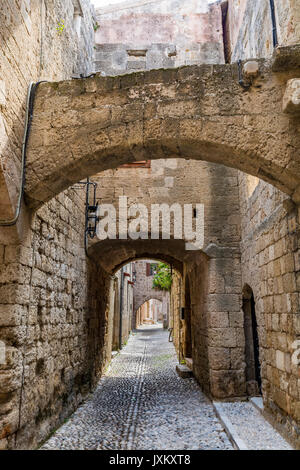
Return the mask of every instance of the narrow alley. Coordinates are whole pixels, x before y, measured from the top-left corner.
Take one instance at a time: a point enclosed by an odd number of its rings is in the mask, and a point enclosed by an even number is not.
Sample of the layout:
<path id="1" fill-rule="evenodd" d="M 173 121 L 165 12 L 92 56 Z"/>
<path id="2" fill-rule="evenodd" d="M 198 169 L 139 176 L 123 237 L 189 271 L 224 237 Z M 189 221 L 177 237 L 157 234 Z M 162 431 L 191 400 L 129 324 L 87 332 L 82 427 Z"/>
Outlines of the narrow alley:
<path id="1" fill-rule="evenodd" d="M 121 353 L 114 359 L 111 367 L 101 380 L 95 394 L 73 416 L 44 446 L 44 450 L 55 449 L 65 450 L 72 449 L 126 450 L 187 449 L 231 449 L 232 446 L 214 413 L 212 405 L 201 392 L 194 379 L 181 379 L 176 373 L 177 357 L 172 343 L 168 343 L 168 333 L 159 326 L 144 325 L 131 336 Z"/>
<path id="2" fill-rule="evenodd" d="M 99 461 L 122 451 L 171 451 L 217 450 L 300 450 L 300 26 L 300 0 L 0 0 L 0 451 L 71 450 L 96 450 Z"/>
<path id="3" fill-rule="evenodd" d="M 179 377 L 176 372 L 178 362 L 173 344 L 168 341 L 168 332 L 162 329 L 161 323 L 154 325 L 143 325 L 130 336 L 127 344 L 118 356 L 116 356 L 106 373 L 100 381 L 96 391 L 80 409 L 43 445 L 42 450 L 234 450 L 232 445 L 216 415 L 212 404 L 201 391 L 199 386 L 193 378 L 185 379 Z M 255 425 L 262 440 L 256 439 L 257 445 L 266 448 L 289 449 L 290 447 L 262 418 L 260 423 L 256 418 Z M 247 422 L 247 432 L 254 432 Z"/>

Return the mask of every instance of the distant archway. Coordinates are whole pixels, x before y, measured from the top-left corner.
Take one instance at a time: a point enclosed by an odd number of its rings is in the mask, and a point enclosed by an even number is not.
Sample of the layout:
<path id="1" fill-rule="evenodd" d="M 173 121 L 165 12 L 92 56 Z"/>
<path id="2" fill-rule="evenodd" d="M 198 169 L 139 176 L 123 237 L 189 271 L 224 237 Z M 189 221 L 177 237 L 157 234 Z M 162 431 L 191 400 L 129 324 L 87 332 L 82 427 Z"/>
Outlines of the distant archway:
<path id="1" fill-rule="evenodd" d="M 187 251 L 184 240 L 176 240 L 172 239 L 168 240 L 133 240 L 130 239 L 126 240 L 110 240 L 96 241 L 89 247 L 89 254 L 90 258 L 97 262 L 102 269 L 109 274 L 114 274 L 123 266 L 131 262 L 138 260 L 154 260 L 163 262 L 168 264 L 182 274 L 183 272 L 183 262 L 192 263 L 199 257 L 205 256 L 201 250 L 195 251 Z"/>
<path id="2" fill-rule="evenodd" d="M 145 298 L 145 300 L 143 299 L 144 300 L 140 303 L 136 305 L 135 304 L 135 309 L 136 311 L 143 305 L 151 300 L 155 300 L 161 302 L 162 302 L 161 297 L 161 296 L 153 294 L 154 295 L 150 295 L 150 296 Z"/>
<path id="3" fill-rule="evenodd" d="M 163 323 L 162 300 L 151 298 L 146 301 L 137 309 L 136 314 L 136 328 L 145 324 L 157 324 L 159 321 L 163 326 Z M 158 309 L 158 305 L 160 308 Z"/>

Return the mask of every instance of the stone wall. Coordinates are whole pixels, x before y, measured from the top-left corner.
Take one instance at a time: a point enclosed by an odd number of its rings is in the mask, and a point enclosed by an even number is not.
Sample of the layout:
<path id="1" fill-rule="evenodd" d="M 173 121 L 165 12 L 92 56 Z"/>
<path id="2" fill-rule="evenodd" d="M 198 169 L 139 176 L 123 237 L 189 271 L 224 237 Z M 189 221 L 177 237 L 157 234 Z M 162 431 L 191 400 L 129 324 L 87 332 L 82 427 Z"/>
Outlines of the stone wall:
<path id="1" fill-rule="evenodd" d="M 147 70 L 159 68 L 166 68 L 203 63 L 222 63 L 224 59 L 224 53 L 222 37 L 222 18 L 220 5 L 209 5 L 208 0 L 158 0 L 154 2 L 146 2 L 138 0 L 124 5 L 112 5 L 105 8 L 97 9 L 97 19 L 99 26 L 96 33 L 96 41 L 95 70 L 108 75 L 113 75 L 140 70 Z"/>
<path id="2" fill-rule="evenodd" d="M 223 399 L 231 397 L 246 397 L 245 362 L 245 340 L 243 315 L 242 310 L 240 254 L 238 249 L 235 251 L 215 246 L 206 251 L 209 255 L 202 254 L 196 263 L 187 263 L 183 277 L 175 270 L 173 274 L 173 283 L 171 293 L 171 316 L 170 325 L 173 329 L 173 339 L 180 361 L 188 357 L 192 359 L 193 372 L 199 383 L 205 392 L 216 399 Z M 184 306 L 184 319 L 181 310 Z"/>
<path id="3" fill-rule="evenodd" d="M 106 362 L 104 343 L 107 327 L 105 319 L 107 297 L 106 276 L 87 264 L 84 248 L 84 216 L 82 200 L 76 191 L 70 190 L 49 203 L 32 218 L 32 229 L 22 244 L 2 246 L 2 259 L 0 283 L 1 340 L 6 344 L 6 364 L 1 367 L 1 446 L 24 448 L 34 447 L 75 409 L 91 389 Z"/>
<path id="4" fill-rule="evenodd" d="M 163 310 L 165 318 L 167 319 L 167 310 L 168 298 L 169 296 L 167 292 L 156 289 L 153 288 L 153 275 L 147 272 L 147 264 L 154 263 L 158 262 L 149 260 L 147 261 L 138 261 L 134 263 L 134 267 L 136 275 L 136 280 L 133 293 L 134 295 L 134 313 L 147 301 L 152 299 L 156 299 L 163 302 Z M 135 315 L 133 317 L 133 329 L 136 326 Z"/>
<path id="5" fill-rule="evenodd" d="M 263 394 L 265 406 L 274 413 L 278 421 L 284 424 L 291 435 L 296 439 L 299 431 L 299 365 L 292 363 L 291 359 L 294 352 L 293 344 L 299 336 L 299 270 L 299 215 L 296 207 L 282 194 L 272 187 L 261 182 L 250 197 L 247 193 L 244 175 L 240 175 L 240 186 L 242 217 L 242 269 L 243 285 L 249 285 L 252 289 L 254 294 L 259 335 L 261 368 L 263 384 Z"/>
<path id="6" fill-rule="evenodd" d="M 109 285 L 107 275 L 88 261 L 84 249 L 84 191 L 71 188 L 45 205 L 36 213 L 30 213 L 24 206 L 17 227 L 0 229 L 0 338 L 6 346 L 5 364 L 0 366 L 0 448 L 33 448 L 67 417 L 83 400 L 95 383 L 109 357 L 104 345 L 109 335 L 107 303 Z M 93 11 L 87 1 L 81 1 L 83 11 L 82 28 L 88 48 L 81 48 L 74 26 L 73 1 L 46 0 L 48 2 L 2 1 L 0 16 L 1 52 L 0 56 L 1 88 L 0 126 L 1 130 L 1 201 L 5 204 L 1 209 L 1 218 L 11 216 L 14 211 L 19 181 L 22 137 L 24 127 L 25 99 L 29 82 L 41 79 L 49 80 L 70 78 L 74 72 L 87 73 L 92 66 L 91 43 L 94 33 Z M 56 28 L 62 20 L 65 26 L 60 35 Z M 7 195 L 7 199 L 2 198 L 2 194 Z M 93 283 L 97 277 L 97 287 Z"/>
<path id="7" fill-rule="evenodd" d="M 242 270 L 243 286 L 248 285 L 252 288 L 256 304 L 256 313 L 259 333 L 261 369 L 263 384 L 263 395 L 266 408 L 275 415 L 278 423 L 283 424 L 288 433 L 297 441 L 299 430 L 299 381 L 298 372 L 299 366 L 292 364 L 291 359 L 294 352 L 293 344 L 299 336 L 299 281 L 299 217 L 296 207 L 281 193 L 270 185 L 260 182 L 250 197 L 247 188 L 247 176 L 240 174 L 240 193 L 242 217 Z"/>
<path id="8" fill-rule="evenodd" d="M 121 339 L 122 345 L 126 343 L 132 330 L 134 311 L 133 304 L 134 300 L 133 287 L 132 283 L 133 281 L 133 274 L 134 268 L 133 263 L 127 264 L 117 271 L 113 277 L 115 285 L 114 290 L 115 291 L 112 308 L 114 312 L 113 331 L 113 339 L 112 346 L 113 350 L 120 350 L 120 323 L 121 325 Z M 104 347 L 109 350 L 109 344 Z M 122 325 L 120 322 L 121 318 L 122 316 Z M 119 311 L 121 306 L 121 312 Z"/>

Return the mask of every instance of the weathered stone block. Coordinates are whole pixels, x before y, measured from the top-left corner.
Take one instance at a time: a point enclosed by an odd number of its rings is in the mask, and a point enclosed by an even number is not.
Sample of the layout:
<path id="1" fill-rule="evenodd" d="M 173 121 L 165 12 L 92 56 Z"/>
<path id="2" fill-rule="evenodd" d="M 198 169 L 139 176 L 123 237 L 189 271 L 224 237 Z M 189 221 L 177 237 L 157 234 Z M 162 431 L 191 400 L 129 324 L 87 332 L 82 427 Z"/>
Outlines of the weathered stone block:
<path id="1" fill-rule="evenodd" d="M 29 286 L 24 285 L 13 284 L 9 285 L 5 285 L 0 287 L 0 304 L 13 304 L 26 305 L 29 303 L 29 299 L 30 293 L 28 287 Z"/>
<path id="2" fill-rule="evenodd" d="M 239 311 L 240 309 L 240 296 L 235 294 L 210 294 L 208 297 L 208 309 L 213 312 L 231 311 Z"/>
<path id="3" fill-rule="evenodd" d="M 289 412 L 288 399 L 288 395 L 284 392 L 280 390 L 277 388 L 275 388 L 274 393 L 274 398 L 277 405 L 283 410 L 288 413 Z"/>
<path id="4" fill-rule="evenodd" d="M 229 313 L 229 319 L 230 327 L 239 328 L 243 328 L 244 324 L 244 314 L 241 310 L 241 312 L 235 312 Z"/>
<path id="5" fill-rule="evenodd" d="M 237 346 L 236 331 L 234 328 L 211 328 L 208 332 L 208 344 L 212 347 L 218 347 L 233 348 Z"/>
<path id="6" fill-rule="evenodd" d="M 32 254 L 33 252 L 32 247 L 29 247 L 20 245 L 14 246 L 16 245 L 9 245 L 5 247 L 5 263 L 13 263 L 18 262 L 24 265 L 31 266 L 32 266 Z"/>
<path id="7" fill-rule="evenodd" d="M 252 61 L 247 61 L 243 66 L 243 71 L 246 76 L 252 78 L 257 76 L 259 72 L 259 62 L 254 60 L 250 60 Z"/>
<path id="8" fill-rule="evenodd" d="M 245 396 L 246 392 L 246 385 L 244 371 L 210 371 L 211 393 L 214 398 L 221 398 L 240 397 Z"/>
<path id="9" fill-rule="evenodd" d="M 231 369 L 238 370 L 244 370 L 246 365 L 245 362 L 245 353 L 244 348 L 232 348 L 231 350 L 230 348 L 231 365 Z"/>
<path id="10" fill-rule="evenodd" d="M 17 389 L 21 386 L 22 369 L 23 368 L 19 367 L 12 370 L 5 371 L 1 370 L 0 369 L 1 390 L 2 393 L 9 393 L 14 391 Z"/>
<path id="11" fill-rule="evenodd" d="M 299 78 L 295 78 L 288 81 L 283 99 L 283 112 L 290 114 L 300 114 L 300 80 Z"/>
<path id="12" fill-rule="evenodd" d="M 230 369 L 230 349 L 226 348 L 209 347 L 208 350 L 208 355 L 209 367 L 214 370 L 226 370 Z"/>
<path id="13" fill-rule="evenodd" d="M 27 311 L 27 307 L 26 307 L 19 305 L 11 305 L 8 304 L 4 305 L 0 305 L 0 327 L 18 326 L 21 324 L 22 320 L 26 318 Z"/>

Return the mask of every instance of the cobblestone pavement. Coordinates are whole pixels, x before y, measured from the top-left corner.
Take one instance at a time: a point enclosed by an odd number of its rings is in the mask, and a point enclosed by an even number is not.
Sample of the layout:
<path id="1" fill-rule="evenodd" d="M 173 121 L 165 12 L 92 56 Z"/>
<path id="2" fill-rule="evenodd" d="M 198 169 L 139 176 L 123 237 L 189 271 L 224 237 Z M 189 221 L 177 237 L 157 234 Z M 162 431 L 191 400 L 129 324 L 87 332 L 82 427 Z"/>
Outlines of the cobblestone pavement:
<path id="1" fill-rule="evenodd" d="M 227 403 L 219 403 L 219 408 L 222 412 L 222 416 L 226 417 L 232 425 L 236 435 L 244 442 L 246 448 L 250 450 L 294 450 L 283 437 L 268 423 L 257 409 L 249 402 L 239 402 Z"/>
<path id="2" fill-rule="evenodd" d="M 95 393 L 41 448 L 46 450 L 55 449 L 67 450 L 71 449 L 126 450 L 168 450 L 217 449 L 224 450 L 233 448 L 209 401 L 203 394 L 194 379 L 181 379 L 175 371 L 177 360 L 173 345 L 168 342 L 168 333 L 160 328 L 147 326 L 140 329 L 130 337 L 127 345 L 113 361 L 111 367 L 100 381 Z"/>

